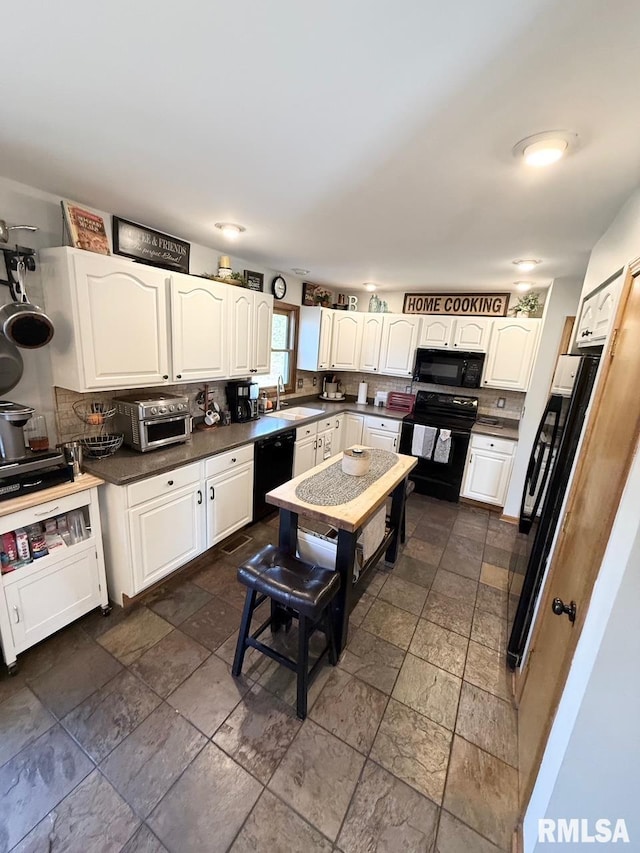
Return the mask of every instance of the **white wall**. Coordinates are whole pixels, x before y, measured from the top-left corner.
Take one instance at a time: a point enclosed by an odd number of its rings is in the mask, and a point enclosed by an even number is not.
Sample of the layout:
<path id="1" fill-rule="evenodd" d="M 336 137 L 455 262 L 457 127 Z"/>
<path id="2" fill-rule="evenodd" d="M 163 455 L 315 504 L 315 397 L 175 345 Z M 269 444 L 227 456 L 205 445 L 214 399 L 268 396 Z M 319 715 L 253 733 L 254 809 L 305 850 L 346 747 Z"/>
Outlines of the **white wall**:
<path id="1" fill-rule="evenodd" d="M 504 516 L 519 517 L 523 489 L 529 459 L 538 426 L 547 402 L 562 333 L 566 317 L 576 315 L 581 286 L 579 281 L 574 279 L 559 279 L 554 282 L 547 292 L 540 343 L 532 374 L 529 390 L 526 395 L 523 415 L 520 422 L 518 444 L 508 492 L 504 508 Z"/>
<path id="2" fill-rule="evenodd" d="M 60 203 L 60 198 L 31 187 L 0 177 L 0 217 L 11 225 L 22 224 L 36 225 L 40 229 L 37 233 L 14 232 L 9 240 L 37 250 L 64 244 Z M 23 378 L 15 388 L 3 395 L 7 399 L 33 406 L 39 413 L 46 414 L 51 439 L 55 438 L 54 400 L 49 350 L 45 347 L 37 350 L 21 350 L 25 368 Z M 220 254 L 229 254 L 234 271 L 249 269 L 265 274 L 265 291 L 270 292 L 271 280 L 278 272 L 244 260 L 231 252 L 231 246 L 237 247 L 238 243 L 228 244 L 221 250 L 191 243 L 190 272 L 194 274 L 217 271 Z M 283 271 L 287 284 L 286 302 L 301 304 L 302 282 L 300 278 Z M 43 305 L 43 294 L 38 270 L 27 277 L 26 288 L 30 299 L 37 304 Z M 11 301 L 8 288 L 1 288 L 0 304 Z M 111 230 L 111 215 L 101 211 L 109 234 Z M 90 200 L 75 200 L 91 206 Z M 189 235 L 176 235 L 188 241 Z M 5 269 L 1 268 L 0 277 Z"/>
<path id="3" fill-rule="evenodd" d="M 562 816 L 588 817 L 601 808 L 610 812 L 599 817 L 635 819 L 631 846 L 623 849 L 640 849 L 640 827 L 637 820 L 640 791 L 640 755 L 638 729 L 640 714 L 638 663 L 640 652 L 640 585 L 640 555 L 638 506 L 640 502 L 640 453 L 637 453 L 624 492 L 593 594 L 588 613 L 547 745 L 532 797 L 525 818 L 525 852 L 530 853 L 536 849 L 537 821 L 539 817 L 559 815 L 561 810 L 581 808 L 579 814 Z M 583 294 L 588 293 L 619 269 L 640 255 L 640 189 L 629 199 L 593 250 L 586 273 Z M 572 792 L 582 792 L 579 802 Z M 585 767 L 585 756 L 592 759 Z M 610 810 L 626 811 L 616 815 Z"/>

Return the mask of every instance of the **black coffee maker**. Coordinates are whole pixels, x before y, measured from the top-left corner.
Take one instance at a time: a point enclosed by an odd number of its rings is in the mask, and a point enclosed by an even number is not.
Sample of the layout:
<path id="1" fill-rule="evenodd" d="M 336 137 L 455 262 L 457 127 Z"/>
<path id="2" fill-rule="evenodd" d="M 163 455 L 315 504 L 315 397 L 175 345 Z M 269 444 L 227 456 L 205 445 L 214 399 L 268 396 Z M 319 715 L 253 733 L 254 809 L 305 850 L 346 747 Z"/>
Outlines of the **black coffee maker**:
<path id="1" fill-rule="evenodd" d="M 257 383 L 250 380 L 240 380 L 229 382 L 226 386 L 226 395 L 232 422 L 245 422 L 259 418 L 258 403 L 259 387 Z"/>

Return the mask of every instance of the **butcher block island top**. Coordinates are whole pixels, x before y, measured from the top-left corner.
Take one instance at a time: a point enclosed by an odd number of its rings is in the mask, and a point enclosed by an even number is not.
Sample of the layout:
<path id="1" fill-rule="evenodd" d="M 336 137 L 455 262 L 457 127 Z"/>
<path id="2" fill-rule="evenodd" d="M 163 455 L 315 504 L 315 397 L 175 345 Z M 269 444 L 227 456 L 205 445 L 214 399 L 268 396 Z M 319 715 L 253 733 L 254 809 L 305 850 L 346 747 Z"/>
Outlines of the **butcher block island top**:
<path id="1" fill-rule="evenodd" d="M 317 466 L 267 493 L 266 501 L 275 506 L 303 516 L 328 523 L 340 531 L 356 532 L 385 502 L 387 497 L 399 483 L 404 480 L 417 463 L 416 457 L 399 454 L 393 454 L 396 458 L 396 463 L 351 501 L 337 505 L 325 506 L 306 502 L 295 495 L 299 485 L 329 467 L 342 460 L 343 452 L 321 463 Z"/>

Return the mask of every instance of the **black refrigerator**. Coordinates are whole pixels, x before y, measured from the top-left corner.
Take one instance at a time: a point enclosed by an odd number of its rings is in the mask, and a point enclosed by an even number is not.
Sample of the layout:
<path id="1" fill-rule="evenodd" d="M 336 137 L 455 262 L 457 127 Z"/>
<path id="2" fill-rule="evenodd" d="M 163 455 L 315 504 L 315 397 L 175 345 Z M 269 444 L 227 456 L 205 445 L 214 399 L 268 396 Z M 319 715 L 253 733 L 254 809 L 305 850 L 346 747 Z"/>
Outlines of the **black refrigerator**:
<path id="1" fill-rule="evenodd" d="M 568 484 L 598 368 L 599 356 L 579 356 L 579 364 L 571 396 L 551 395 L 537 431 L 528 467 L 521 506 L 519 529 L 527 538 L 521 537 L 521 547 L 516 553 L 509 589 L 509 623 L 511 630 L 507 653 L 508 664 L 513 669 L 519 666 L 527 639 Z"/>

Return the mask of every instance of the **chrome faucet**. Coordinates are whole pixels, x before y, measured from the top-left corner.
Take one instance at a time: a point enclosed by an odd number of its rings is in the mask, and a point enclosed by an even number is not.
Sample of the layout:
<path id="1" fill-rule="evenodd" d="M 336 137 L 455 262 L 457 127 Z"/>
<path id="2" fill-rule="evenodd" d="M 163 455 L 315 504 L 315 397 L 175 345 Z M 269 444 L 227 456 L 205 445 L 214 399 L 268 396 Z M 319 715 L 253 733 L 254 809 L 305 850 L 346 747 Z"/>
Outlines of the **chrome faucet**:
<path id="1" fill-rule="evenodd" d="M 276 411 L 281 410 L 281 393 L 284 393 L 285 389 L 282 375 L 279 374 L 276 387 L 276 405 L 275 407 Z"/>

